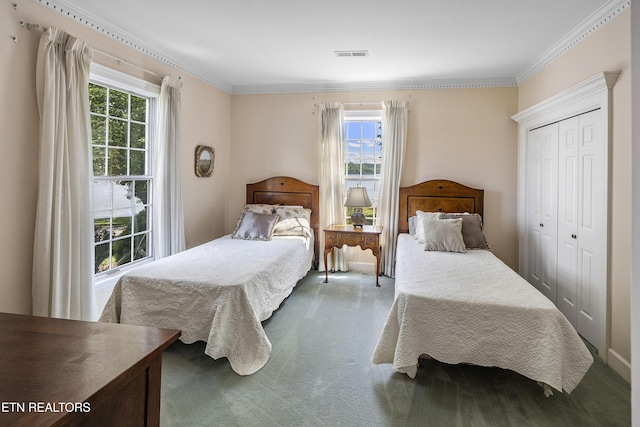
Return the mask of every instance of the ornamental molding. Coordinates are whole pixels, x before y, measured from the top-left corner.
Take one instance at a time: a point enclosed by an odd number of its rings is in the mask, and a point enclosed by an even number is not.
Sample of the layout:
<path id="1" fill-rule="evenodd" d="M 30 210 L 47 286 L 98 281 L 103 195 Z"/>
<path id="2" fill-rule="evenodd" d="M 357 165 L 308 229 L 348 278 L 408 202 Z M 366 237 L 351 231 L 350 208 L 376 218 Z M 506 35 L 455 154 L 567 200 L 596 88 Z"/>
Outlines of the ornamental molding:
<path id="1" fill-rule="evenodd" d="M 631 0 L 611 0 L 598 9 L 578 26 L 551 47 L 539 57 L 516 76 L 517 85 L 520 85 L 527 80 L 532 77 L 572 48 L 630 7 Z"/>
<path id="2" fill-rule="evenodd" d="M 191 76 L 200 80 L 229 94 L 261 94 L 362 91 L 473 88 L 516 87 L 537 73 L 608 22 L 630 7 L 631 0 L 611 0 L 593 13 L 581 24 L 564 37 L 515 77 L 466 79 L 432 79 L 405 81 L 363 82 L 354 83 L 346 82 L 323 82 L 303 84 L 231 85 L 203 72 L 188 68 L 156 46 L 152 45 L 96 16 L 79 10 L 64 0 L 33 0 L 80 23 Z"/>

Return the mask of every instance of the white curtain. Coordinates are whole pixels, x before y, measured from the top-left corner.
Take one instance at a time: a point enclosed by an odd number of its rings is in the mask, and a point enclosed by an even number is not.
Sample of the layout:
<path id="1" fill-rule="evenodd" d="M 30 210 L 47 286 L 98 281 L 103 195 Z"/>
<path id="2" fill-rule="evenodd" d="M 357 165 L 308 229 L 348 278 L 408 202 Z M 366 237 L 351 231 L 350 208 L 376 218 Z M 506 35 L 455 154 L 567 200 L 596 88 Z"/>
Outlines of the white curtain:
<path id="1" fill-rule="evenodd" d="M 336 224 L 344 224 L 345 220 L 344 199 L 344 167 L 343 134 L 344 112 L 342 104 L 337 102 L 319 104 L 319 131 L 320 163 L 319 167 L 320 175 L 319 179 L 320 185 L 320 240 L 319 245 L 321 249 L 319 270 L 323 272 L 326 267 L 323 260 L 324 242 L 324 234 L 322 230 L 329 225 Z M 339 271 L 347 271 L 346 247 L 339 249 L 334 249 L 335 265 L 333 269 Z M 328 254 L 328 263 L 331 259 L 330 254 Z"/>
<path id="2" fill-rule="evenodd" d="M 155 244 L 154 248 L 156 260 L 183 251 L 185 247 L 184 219 L 180 173 L 180 127 L 181 93 L 182 81 L 166 77 L 162 81 L 159 103 L 158 130 L 157 129 L 158 143 L 155 148 L 154 174 L 156 178 L 154 195 L 155 219 Z"/>
<path id="3" fill-rule="evenodd" d="M 41 37 L 38 52 L 36 74 L 36 92 L 40 119 L 39 162 L 39 181 L 34 244 L 32 287 L 33 315 L 84 320 L 95 320 L 96 309 L 93 282 L 94 275 L 92 197 L 92 164 L 88 90 L 90 66 L 93 50 L 81 40 L 75 38 L 56 28 L 49 28 Z"/>
<path id="4" fill-rule="evenodd" d="M 381 265 L 382 272 L 389 277 L 395 277 L 395 259 L 398 229 L 399 203 L 399 191 L 406 141 L 408 118 L 407 101 L 383 101 L 382 130 L 382 143 L 383 155 L 381 175 L 381 186 L 378 207 L 377 224 L 383 226 L 383 231 L 381 235 L 381 242 L 383 250 L 383 259 Z"/>

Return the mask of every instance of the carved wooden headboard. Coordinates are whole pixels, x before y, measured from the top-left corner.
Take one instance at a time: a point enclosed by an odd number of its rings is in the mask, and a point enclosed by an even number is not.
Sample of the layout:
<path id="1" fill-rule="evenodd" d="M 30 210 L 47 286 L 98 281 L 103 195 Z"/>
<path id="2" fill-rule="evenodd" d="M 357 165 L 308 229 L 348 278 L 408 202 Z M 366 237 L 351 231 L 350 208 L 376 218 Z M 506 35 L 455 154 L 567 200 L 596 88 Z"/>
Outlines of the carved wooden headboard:
<path id="1" fill-rule="evenodd" d="M 407 187 L 401 187 L 399 191 L 399 215 L 398 224 L 399 232 L 409 232 L 408 218 L 414 215 L 417 210 L 428 212 L 463 212 L 478 213 L 483 217 L 484 190 L 476 189 L 468 187 L 453 181 L 445 180 L 432 180 Z"/>
<path id="2" fill-rule="evenodd" d="M 311 227 L 314 231 L 315 242 L 314 253 L 314 268 L 317 268 L 319 257 L 319 186 L 310 184 L 291 177 L 278 176 L 269 178 L 259 182 L 246 185 L 246 203 L 254 203 L 280 205 L 301 206 L 305 208 L 311 209 Z"/>

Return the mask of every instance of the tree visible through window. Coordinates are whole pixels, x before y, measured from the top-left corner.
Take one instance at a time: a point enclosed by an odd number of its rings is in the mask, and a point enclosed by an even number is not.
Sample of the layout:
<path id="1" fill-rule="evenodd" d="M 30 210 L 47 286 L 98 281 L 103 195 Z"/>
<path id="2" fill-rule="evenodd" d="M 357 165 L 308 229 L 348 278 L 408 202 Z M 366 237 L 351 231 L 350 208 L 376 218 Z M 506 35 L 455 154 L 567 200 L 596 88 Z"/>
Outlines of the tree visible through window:
<path id="1" fill-rule="evenodd" d="M 104 273 L 135 262 L 152 257 L 151 248 L 152 210 L 151 199 L 152 182 L 149 140 L 149 98 L 134 95 L 105 86 L 91 83 L 89 88 L 92 140 L 93 166 L 95 269 L 96 274 Z"/>
<path id="2" fill-rule="evenodd" d="M 376 216 L 380 185 L 380 177 L 382 158 L 382 135 L 380 111 L 345 111 L 344 131 L 345 187 L 345 196 L 350 187 L 360 186 L 365 187 L 373 206 L 362 210 L 366 218 L 366 224 L 370 225 L 374 223 Z M 350 218 L 354 208 L 346 208 L 346 223 L 350 224 Z"/>

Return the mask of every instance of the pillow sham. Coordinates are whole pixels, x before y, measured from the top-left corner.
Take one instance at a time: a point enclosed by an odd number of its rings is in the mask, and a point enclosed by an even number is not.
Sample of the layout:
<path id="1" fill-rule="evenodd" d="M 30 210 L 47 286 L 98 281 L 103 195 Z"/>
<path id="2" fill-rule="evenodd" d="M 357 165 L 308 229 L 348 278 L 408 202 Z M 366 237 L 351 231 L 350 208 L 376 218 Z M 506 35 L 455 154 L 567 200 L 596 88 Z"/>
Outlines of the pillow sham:
<path id="1" fill-rule="evenodd" d="M 414 216 L 408 218 L 409 234 L 410 235 L 415 237 L 416 231 L 416 226 L 417 218 L 414 214 Z"/>
<path id="2" fill-rule="evenodd" d="M 432 221 L 440 218 L 443 213 L 437 212 L 425 212 L 418 210 L 416 212 L 417 221 L 415 229 L 416 233 L 414 237 L 418 240 L 419 243 L 425 243 L 424 228 L 425 222 Z"/>
<path id="3" fill-rule="evenodd" d="M 467 252 L 462 235 L 462 218 L 456 219 L 441 219 L 425 221 L 424 226 L 425 244 L 424 251 L 430 251 L 457 252 L 462 253 Z"/>
<path id="4" fill-rule="evenodd" d="M 248 211 L 256 213 L 265 214 L 273 214 L 278 206 L 279 205 L 261 204 L 246 204 L 243 209 L 243 211 Z"/>
<path id="5" fill-rule="evenodd" d="M 271 240 L 274 226 L 278 219 L 277 214 L 267 214 L 257 213 L 246 210 L 242 212 L 242 213 L 237 223 L 236 228 L 231 237 L 235 239 L 254 240 Z"/>
<path id="6" fill-rule="evenodd" d="M 275 225 L 273 231 L 273 236 L 301 236 L 310 237 L 311 235 L 310 218 L 311 210 L 300 207 L 281 206 L 276 209 L 275 213 L 279 219 Z"/>
<path id="7" fill-rule="evenodd" d="M 462 235 L 466 249 L 490 249 L 483 231 L 482 220 L 480 214 L 460 213 L 449 213 L 443 214 L 442 218 L 451 219 L 462 218 Z"/>

